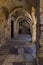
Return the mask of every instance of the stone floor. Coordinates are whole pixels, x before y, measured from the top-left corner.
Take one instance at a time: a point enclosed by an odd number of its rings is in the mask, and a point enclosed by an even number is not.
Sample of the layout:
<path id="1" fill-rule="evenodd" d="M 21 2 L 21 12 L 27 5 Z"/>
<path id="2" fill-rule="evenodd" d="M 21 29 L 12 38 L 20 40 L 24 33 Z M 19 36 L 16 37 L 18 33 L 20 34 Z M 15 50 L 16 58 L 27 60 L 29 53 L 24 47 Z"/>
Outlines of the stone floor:
<path id="1" fill-rule="evenodd" d="M 36 59 L 36 49 L 35 45 L 30 43 L 31 42 L 23 42 L 22 40 L 22 42 L 15 40 L 17 41 L 11 40 L 8 42 L 6 43 L 8 44 L 6 44 L 1 47 L 0 48 L 0 65 L 36 65 L 35 59 L 36 61 L 35 57 Z M 42 65 L 43 65 L 43 64 L 42 63 Z"/>
<path id="2" fill-rule="evenodd" d="M 0 65 L 28 65 L 29 64 L 29 65 L 32 65 L 32 63 L 34 64 L 35 62 L 34 62 L 35 61 L 35 57 L 34 56 L 35 54 L 33 54 L 33 52 L 30 47 L 25 47 L 24 49 L 23 47 L 19 47 L 18 49 L 16 46 L 13 46 L 13 47 L 9 45 L 8 45 L 7 46 L 5 45 L 5 46 L 3 46 L 0 48 Z M 30 63 L 30 60 L 32 63 Z M 34 52 L 34 53 L 36 53 Z M 30 50 L 29 50 L 30 49 Z M 32 53 L 32 54 L 31 53 Z"/>

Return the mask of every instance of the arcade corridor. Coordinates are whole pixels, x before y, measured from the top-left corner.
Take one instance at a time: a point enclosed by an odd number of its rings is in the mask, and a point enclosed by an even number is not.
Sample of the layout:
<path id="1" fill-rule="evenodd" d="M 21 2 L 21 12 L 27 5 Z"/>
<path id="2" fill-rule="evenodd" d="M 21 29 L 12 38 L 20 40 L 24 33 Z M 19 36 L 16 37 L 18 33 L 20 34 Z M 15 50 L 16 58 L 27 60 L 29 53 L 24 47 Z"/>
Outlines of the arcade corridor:
<path id="1" fill-rule="evenodd" d="M 42 0 L 0 0 L 0 65 L 43 65 L 43 5 Z"/>

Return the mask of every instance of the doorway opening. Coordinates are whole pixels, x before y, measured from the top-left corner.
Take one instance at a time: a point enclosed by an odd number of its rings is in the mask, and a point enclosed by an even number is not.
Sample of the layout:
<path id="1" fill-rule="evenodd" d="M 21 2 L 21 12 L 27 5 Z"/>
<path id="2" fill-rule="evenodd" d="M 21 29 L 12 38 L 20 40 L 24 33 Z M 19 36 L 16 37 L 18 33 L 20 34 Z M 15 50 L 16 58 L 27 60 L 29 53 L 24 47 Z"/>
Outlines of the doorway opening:
<path id="1" fill-rule="evenodd" d="M 21 34 L 26 34 L 31 35 L 30 24 L 25 20 L 23 20 L 19 22 L 19 29 L 18 33 Z"/>
<path id="2" fill-rule="evenodd" d="M 14 35 L 13 26 L 14 28 L 13 21 L 14 20 L 11 20 L 11 37 L 12 39 Z"/>

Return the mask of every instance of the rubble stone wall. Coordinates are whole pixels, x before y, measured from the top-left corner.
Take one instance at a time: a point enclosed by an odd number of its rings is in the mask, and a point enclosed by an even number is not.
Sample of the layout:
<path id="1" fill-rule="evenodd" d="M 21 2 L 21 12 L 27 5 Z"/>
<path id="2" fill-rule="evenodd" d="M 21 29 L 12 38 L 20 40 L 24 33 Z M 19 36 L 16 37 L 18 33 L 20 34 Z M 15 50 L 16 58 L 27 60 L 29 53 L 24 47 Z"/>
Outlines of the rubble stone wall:
<path id="1" fill-rule="evenodd" d="M 9 31 L 10 31 L 9 28 L 8 19 L 6 19 L 5 14 L 6 14 L 1 7 L 0 12 L 0 45 L 5 43 L 9 38 L 9 34 L 10 36 Z"/>

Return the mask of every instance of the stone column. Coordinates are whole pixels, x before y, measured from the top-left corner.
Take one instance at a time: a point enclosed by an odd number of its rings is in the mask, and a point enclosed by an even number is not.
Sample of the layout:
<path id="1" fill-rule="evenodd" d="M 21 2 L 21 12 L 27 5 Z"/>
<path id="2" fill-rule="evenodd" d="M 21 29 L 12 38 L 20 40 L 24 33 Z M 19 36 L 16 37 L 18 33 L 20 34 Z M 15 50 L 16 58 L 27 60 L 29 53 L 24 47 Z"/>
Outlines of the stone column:
<path id="1" fill-rule="evenodd" d="M 36 14 L 34 7 L 32 9 L 32 16 L 33 20 L 32 31 L 32 42 L 34 43 L 36 40 L 36 26 L 37 20 L 36 22 L 35 12 Z"/>

